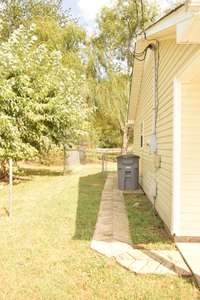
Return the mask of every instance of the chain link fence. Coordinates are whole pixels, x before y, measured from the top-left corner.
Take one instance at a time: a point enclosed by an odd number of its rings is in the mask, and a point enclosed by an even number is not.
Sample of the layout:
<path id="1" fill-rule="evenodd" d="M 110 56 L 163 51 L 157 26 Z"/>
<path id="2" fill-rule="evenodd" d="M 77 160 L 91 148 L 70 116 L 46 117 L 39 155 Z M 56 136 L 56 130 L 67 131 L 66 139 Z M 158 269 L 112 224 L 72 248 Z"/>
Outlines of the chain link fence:
<path id="1" fill-rule="evenodd" d="M 96 162 L 101 164 L 101 170 L 103 173 L 106 172 L 110 172 L 117 171 L 117 155 L 118 157 L 121 153 L 121 149 L 119 148 L 105 149 L 107 148 L 97 148 L 95 149 L 88 149 L 84 151 L 85 158 L 85 162 Z"/>

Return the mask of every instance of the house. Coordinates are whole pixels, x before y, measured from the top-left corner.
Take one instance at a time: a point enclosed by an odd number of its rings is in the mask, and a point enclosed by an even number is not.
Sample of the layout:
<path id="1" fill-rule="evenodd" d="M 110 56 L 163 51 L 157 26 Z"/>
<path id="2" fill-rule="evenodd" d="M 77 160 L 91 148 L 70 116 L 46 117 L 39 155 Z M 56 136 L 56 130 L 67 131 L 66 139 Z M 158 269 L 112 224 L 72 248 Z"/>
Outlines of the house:
<path id="1" fill-rule="evenodd" d="M 146 29 L 145 33 L 138 34 L 134 56 L 134 67 L 128 119 L 130 124 L 133 124 L 134 131 L 133 152 L 140 156 L 140 183 L 144 191 L 155 207 L 158 213 L 163 220 L 171 234 L 178 240 L 190 240 L 200 241 L 200 0 L 190 0 L 177 7 Z"/>

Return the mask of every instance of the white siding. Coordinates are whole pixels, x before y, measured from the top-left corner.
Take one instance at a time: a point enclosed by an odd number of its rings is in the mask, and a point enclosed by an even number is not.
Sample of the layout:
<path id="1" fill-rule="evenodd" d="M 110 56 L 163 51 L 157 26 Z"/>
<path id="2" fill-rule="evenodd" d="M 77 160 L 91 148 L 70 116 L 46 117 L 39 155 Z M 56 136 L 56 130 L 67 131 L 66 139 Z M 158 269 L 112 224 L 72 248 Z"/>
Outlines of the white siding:
<path id="1" fill-rule="evenodd" d="M 189 236 L 200 236 L 200 82 L 195 84 L 182 84 L 182 123 L 181 146 L 182 150 L 181 155 L 181 218 L 180 222 L 182 235 Z"/>
<path id="2" fill-rule="evenodd" d="M 141 88 L 140 97 L 137 109 L 135 121 L 135 135 L 133 152 L 141 156 L 141 172 L 141 183 L 144 190 L 152 202 L 157 185 L 157 197 L 155 202 L 158 213 L 162 218 L 169 229 L 171 228 L 172 218 L 171 214 L 172 210 L 172 153 L 173 147 L 172 143 L 173 113 L 173 81 L 175 76 L 187 61 L 199 48 L 199 46 L 185 45 L 177 45 L 175 40 L 160 41 L 160 56 L 159 79 L 159 101 L 157 126 L 158 146 L 158 154 L 161 158 L 161 168 L 156 170 L 155 163 L 155 156 L 150 154 L 148 144 L 152 131 L 152 108 L 153 86 L 153 53 L 149 52 L 148 57 L 145 62 Z M 143 120 L 144 122 L 144 145 L 143 149 L 140 149 L 140 125 Z"/>

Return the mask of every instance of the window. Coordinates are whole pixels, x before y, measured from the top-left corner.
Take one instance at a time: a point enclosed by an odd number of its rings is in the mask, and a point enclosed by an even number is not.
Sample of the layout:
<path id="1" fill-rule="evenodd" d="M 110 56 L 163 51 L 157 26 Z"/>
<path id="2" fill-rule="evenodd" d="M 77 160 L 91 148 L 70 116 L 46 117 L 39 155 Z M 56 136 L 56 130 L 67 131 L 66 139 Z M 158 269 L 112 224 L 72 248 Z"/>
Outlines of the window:
<path id="1" fill-rule="evenodd" d="M 143 148 L 144 142 L 144 122 L 142 122 L 140 126 L 140 147 Z"/>

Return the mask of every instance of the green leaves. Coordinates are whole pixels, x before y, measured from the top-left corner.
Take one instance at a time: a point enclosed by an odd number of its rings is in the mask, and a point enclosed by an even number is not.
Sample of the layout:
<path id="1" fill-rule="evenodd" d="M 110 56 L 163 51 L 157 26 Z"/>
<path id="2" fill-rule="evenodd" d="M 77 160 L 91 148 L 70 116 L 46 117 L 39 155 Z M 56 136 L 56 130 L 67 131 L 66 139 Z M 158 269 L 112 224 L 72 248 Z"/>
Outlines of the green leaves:
<path id="1" fill-rule="evenodd" d="M 142 31 L 144 25 L 145 27 L 152 23 L 156 16 L 158 11 L 157 7 L 154 3 L 150 5 L 147 1 L 143 1 L 144 5 L 143 9 L 142 9 L 140 0 L 126 0 L 128 1 L 121 0 L 117 0 L 114 6 L 110 8 L 107 7 L 103 8 L 98 18 L 99 33 L 94 39 L 95 44 L 102 49 L 104 49 L 104 55 L 111 60 L 108 66 L 116 71 L 120 71 L 127 72 L 130 76 L 130 71 L 132 67 L 134 46 L 135 41 L 136 37 L 138 31 Z"/>
<path id="2" fill-rule="evenodd" d="M 4 159 L 10 157 L 17 159 L 32 157 L 42 153 L 50 148 L 53 143 L 58 144 L 70 144 L 78 139 L 84 127 L 87 122 L 87 118 L 90 112 L 86 103 L 83 92 L 84 78 L 80 75 L 63 65 L 63 54 L 58 50 L 51 50 L 44 44 L 38 44 L 36 35 L 34 31 L 35 25 L 28 29 L 23 26 L 21 26 L 12 33 L 8 40 L 3 43 L 0 47 L 0 158 Z"/>
<path id="3" fill-rule="evenodd" d="M 121 135 L 126 134 L 126 121 L 131 82 L 133 67 L 133 55 L 135 42 L 138 31 L 143 31 L 143 25 L 148 26 L 154 19 L 157 14 L 157 7 L 154 2 L 143 1 L 144 7 L 142 9 L 140 0 L 116 0 L 112 7 L 104 7 L 100 13 L 97 20 L 98 28 L 97 32 L 90 40 L 90 51 L 88 57 L 87 75 L 89 79 L 90 89 L 90 95 L 96 107 L 95 118 L 95 125 L 97 128 L 97 133 L 101 146 L 120 146 L 122 141 Z"/>

